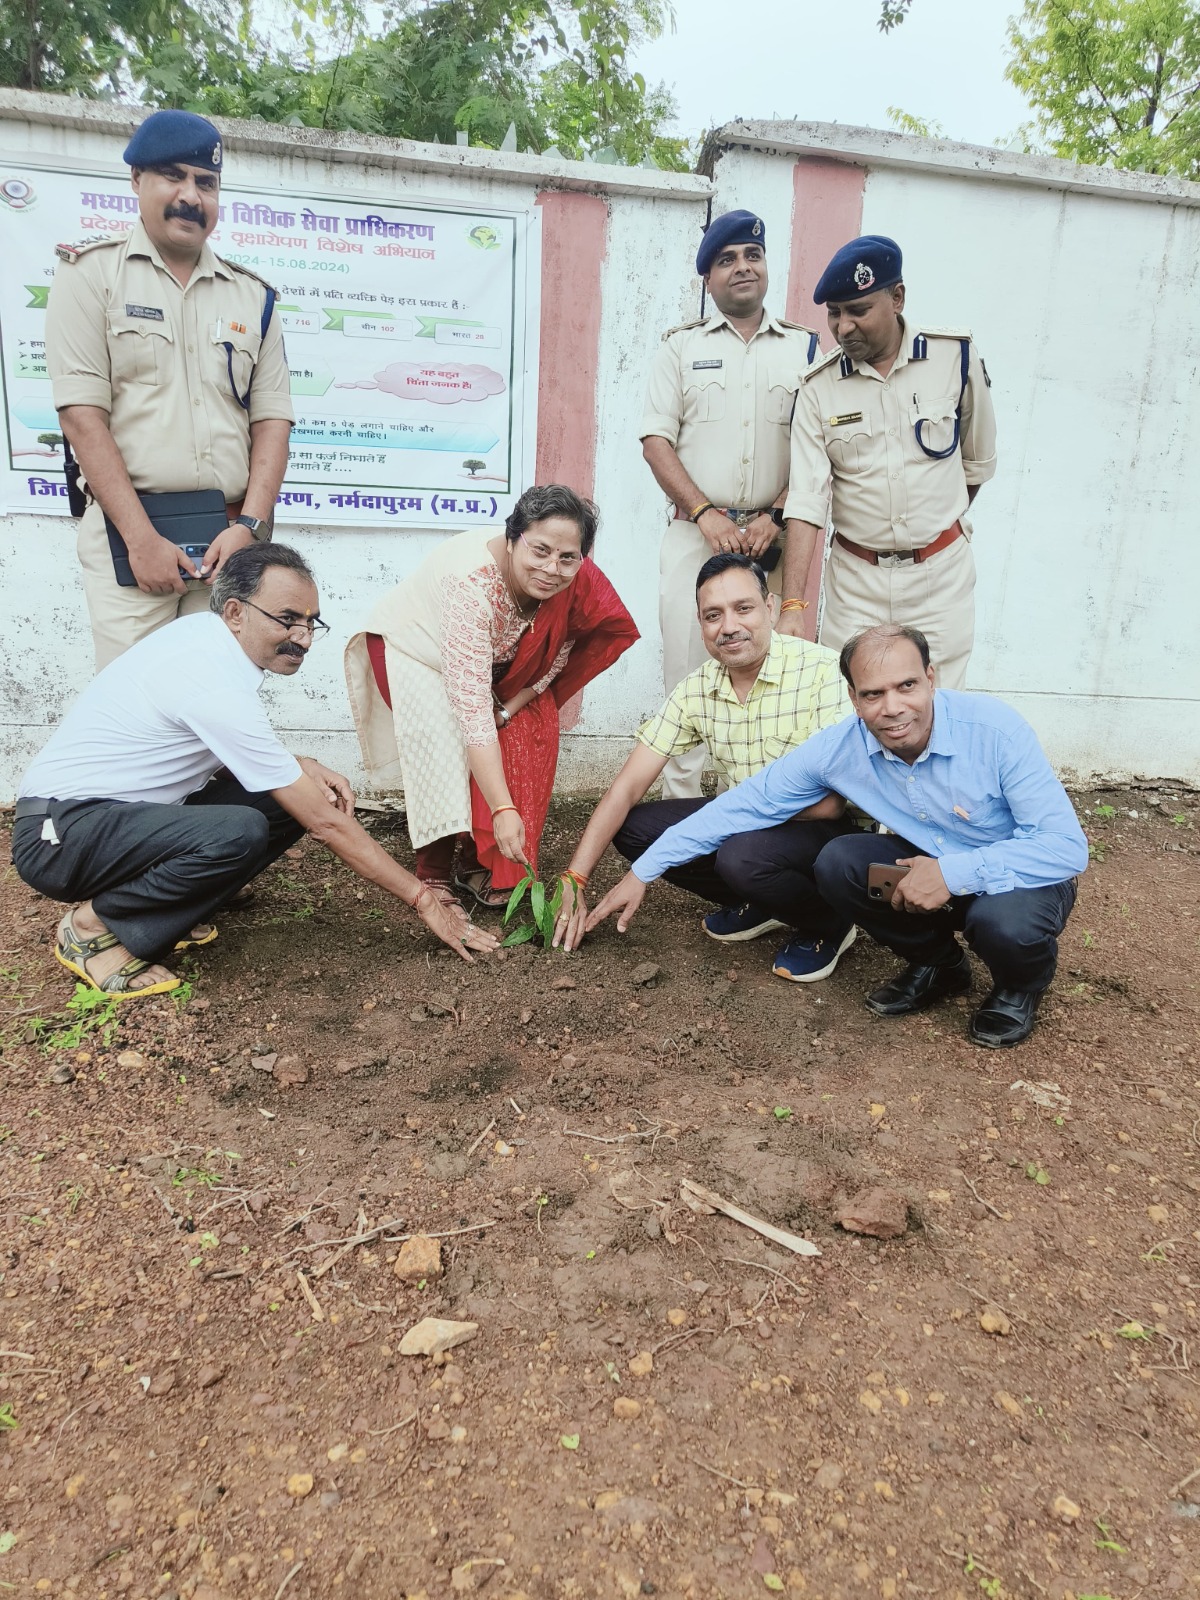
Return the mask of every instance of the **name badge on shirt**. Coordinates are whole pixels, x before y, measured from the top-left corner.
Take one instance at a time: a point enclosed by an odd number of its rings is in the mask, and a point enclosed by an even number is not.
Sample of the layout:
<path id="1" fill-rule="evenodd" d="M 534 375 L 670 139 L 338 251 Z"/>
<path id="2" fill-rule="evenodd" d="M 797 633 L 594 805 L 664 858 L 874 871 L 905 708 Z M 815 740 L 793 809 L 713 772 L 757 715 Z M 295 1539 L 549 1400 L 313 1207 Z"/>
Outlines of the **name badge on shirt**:
<path id="1" fill-rule="evenodd" d="M 161 322 L 165 320 L 163 309 L 127 303 L 124 309 L 128 317 Z"/>
<path id="2" fill-rule="evenodd" d="M 832 415 L 828 418 L 828 426 L 835 427 L 861 421 L 863 417 L 861 410 L 842 414 Z"/>
<path id="3" fill-rule="evenodd" d="M 723 368 L 723 359 L 709 359 L 694 361 L 692 364 L 692 371 L 718 369 Z"/>

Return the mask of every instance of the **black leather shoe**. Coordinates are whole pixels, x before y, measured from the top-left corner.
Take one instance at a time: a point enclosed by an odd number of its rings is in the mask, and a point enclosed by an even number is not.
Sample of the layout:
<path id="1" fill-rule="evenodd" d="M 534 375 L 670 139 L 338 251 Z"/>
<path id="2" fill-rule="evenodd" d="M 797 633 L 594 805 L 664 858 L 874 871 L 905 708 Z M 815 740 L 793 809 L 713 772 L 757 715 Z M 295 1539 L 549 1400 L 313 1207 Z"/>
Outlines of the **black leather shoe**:
<path id="1" fill-rule="evenodd" d="M 956 962 L 948 965 L 925 965 L 910 963 L 894 978 L 870 994 L 866 1001 L 867 1007 L 877 1015 L 891 1017 L 907 1015 L 920 1011 L 948 997 L 969 991 L 971 982 L 970 965 L 967 955 L 963 953 Z"/>
<path id="2" fill-rule="evenodd" d="M 983 1047 L 1000 1048 L 1015 1046 L 1027 1038 L 1034 1029 L 1037 1011 L 1043 991 L 1026 991 L 1009 988 L 993 988 L 970 1020 L 968 1032 L 972 1042 Z"/>

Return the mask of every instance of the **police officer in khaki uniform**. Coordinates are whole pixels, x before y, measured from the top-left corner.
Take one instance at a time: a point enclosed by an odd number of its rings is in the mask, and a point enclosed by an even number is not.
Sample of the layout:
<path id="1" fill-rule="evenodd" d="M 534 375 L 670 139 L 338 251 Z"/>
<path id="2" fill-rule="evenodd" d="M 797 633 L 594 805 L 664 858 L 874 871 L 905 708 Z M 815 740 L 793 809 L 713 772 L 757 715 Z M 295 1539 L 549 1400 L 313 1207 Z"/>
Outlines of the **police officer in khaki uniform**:
<path id="1" fill-rule="evenodd" d="M 995 421 L 986 369 L 967 330 L 934 328 L 905 319 L 901 250 L 889 237 L 867 236 L 852 240 L 834 256 L 813 293 L 816 303 L 826 305 L 829 327 L 840 346 L 803 376 L 792 423 L 790 481 L 785 510 L 788 532 L 783 588 L 786 596 L 803 596 L 810 561 L 832 504 L 833 537 L 825 570 L 821 642 L 835 649 L 862 628 L 889 621 L 916 627 L 928 637 L 938 688 L 962 689 L 973 644 L 975 571 L 966 509 L 996 468 Z M 796 613 L 785 610 L 780 630 L 798 632 Z"/>
<path id="2" fill-rule="evenodd" d="M 672 518 L 660 549 L 660 624 L 662 633 L 664 686 L 667 693 L 707 659 L 694 602 L 696 576 L 705 559 L 723 552 L 744 552 L 772 571 L 772 588 L 778 593 L 782 510 L 788 477 L 789 425 L 799 380 L 819 349 L 816 332 L 771 316 L 763 308 L 768 286 L 764 223 L 752 213 L 739 209 L 715 218 L 704 234 L 695 262 L 717 314 L 667 331 L 653 363 L 641 431 L 644 457 L 672 506 Z M 703 747 L 667 764 L 662 796 L 672 799 L 699 798 L 705 751 Z"/>
<path id="3" fill-rule="evenodd" d="M 99 670 L 145 635 L 181 614 L 208 609 L 211 579 L 231 553 L 270 533 L 274 507 L 286 467 L 293 410 L 278 314 L 269 316 L 274 294 L 257 276 L 216 256 L 205 242 L 218 222 L 222 155 L 219 131 L 203 118 L 183 111 L 156 112 L 140 125 L 124 152 L 139 203 L 139 221 L 128 235 L 57 248 L 60 260 L 48 304 L 46 343 L 55 407 L 86 484 L 90 501 L 80 523 L 78 547 Z M 138 495 L 214 489 L 224 492 L 229 526 L 208 546 L 202 569 L 177 545 L 156 533 Z M 125 541 L 137 587 L 118 586 L 105 523 L 106 512 Z"/>

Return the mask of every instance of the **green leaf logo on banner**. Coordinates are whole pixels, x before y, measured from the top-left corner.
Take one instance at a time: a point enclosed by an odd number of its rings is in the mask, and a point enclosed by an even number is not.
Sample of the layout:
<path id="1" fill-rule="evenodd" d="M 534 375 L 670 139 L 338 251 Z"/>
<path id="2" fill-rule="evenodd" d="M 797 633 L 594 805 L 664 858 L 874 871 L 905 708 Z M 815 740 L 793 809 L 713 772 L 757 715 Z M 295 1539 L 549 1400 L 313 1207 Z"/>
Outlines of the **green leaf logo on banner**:
<path id="1" fill-rule="evenodd" d="M 26 309 L 46 310 L 50 285 L 24 285 L 31 297 Z"/>

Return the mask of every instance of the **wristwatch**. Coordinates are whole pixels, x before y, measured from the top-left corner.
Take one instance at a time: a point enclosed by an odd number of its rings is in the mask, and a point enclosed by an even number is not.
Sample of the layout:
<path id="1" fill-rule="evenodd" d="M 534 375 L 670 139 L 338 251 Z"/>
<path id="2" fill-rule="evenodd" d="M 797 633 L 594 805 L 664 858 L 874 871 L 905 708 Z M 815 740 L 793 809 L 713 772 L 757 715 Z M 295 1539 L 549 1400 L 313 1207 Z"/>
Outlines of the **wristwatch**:
<path id="1" fill-rule="evenodd" d="M 256 518 L 245 514 L 240 514 L 234 519 L 235 523 L 247 528 L 256 541 L 269 541 L 273 532 L 272 523 L 267 519 Z"/>
<path id="2" fill-rule="evenodd" d="M 778 507 L 772 507 L 769 514 L 772 520 L 778 528 L 783 529 L 785 526 L 785 519 L 783 510 Z"/>

